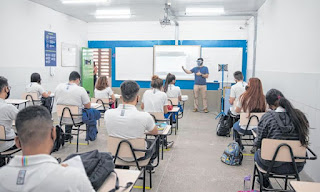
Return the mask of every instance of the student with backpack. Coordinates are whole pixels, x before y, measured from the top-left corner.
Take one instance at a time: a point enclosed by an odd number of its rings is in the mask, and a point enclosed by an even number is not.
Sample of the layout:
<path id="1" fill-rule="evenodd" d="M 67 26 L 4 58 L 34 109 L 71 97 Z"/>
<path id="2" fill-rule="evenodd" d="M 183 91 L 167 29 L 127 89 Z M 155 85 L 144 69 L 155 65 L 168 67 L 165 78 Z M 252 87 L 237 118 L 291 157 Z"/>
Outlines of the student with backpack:
<path id="1" fill-rule="evenodd" d="M 267 104 L 266 105 L 265 97 L 263 93 L 262 85 L 260 79 L 256 78 L 250 78 L 248 83 L 247 90 L 240 96 L 239 101 L 236 106 L 236 107 L 235 111 L 238 113 L 242 112 L 246 113 L 261 112 L 265 112 Z M 233 125 L 234 135 L 235 141 L 239 144 L 242 150 L 244 149 L 244 145 L 243 147 L 240 137 L 240 134 L 252 135 L 251 129 L 255 128 L 256 127 L 249 126 L 247 132 L 245 132 L 246 128 L 246 126 L 240 126 L 239 121 L 238 121 Z"/>
<path id="2" fill-rule="evenodd" d="M 298 109 L 294 108 L 290 102 L 278 89 L 272 89 L 267 92 L 266 96 L 266 100 L 271 110 L 265 113 L 262 117 L 258 125 L 257 132 L 257 136 L 255 144 L 258 149 L 255 154 L 254 158 L 258 165 L 267 171 L 270 162 L 266 161 L 261 158 L 261 150 L 260 150 L 263 138 L 266 138 L 284 140 L 299 140 L 303 146 L 308 146 L 309 138 L 309 124 L 307 119 L 305 115 Z M 295 173 L 291 162 L 276 162 L 276 166 L 270 171 L 277 174 L 288 174 Z M 271 187 L 269 179 L 264 177 L 263 184 L 265 188 Z M 297 168 L 299 173 L 303 169 L 305 162 L 297 162 Z"/>

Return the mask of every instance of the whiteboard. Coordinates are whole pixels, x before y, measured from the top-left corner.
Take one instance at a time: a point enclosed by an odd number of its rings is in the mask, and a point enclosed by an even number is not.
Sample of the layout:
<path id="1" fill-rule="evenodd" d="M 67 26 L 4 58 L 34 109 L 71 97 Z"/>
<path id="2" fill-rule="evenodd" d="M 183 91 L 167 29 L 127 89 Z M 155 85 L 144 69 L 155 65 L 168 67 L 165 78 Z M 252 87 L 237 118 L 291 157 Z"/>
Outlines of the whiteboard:
<path id="1" fill-rule="evenodd" d="M 153 70 L 153 47 L 116 47 L 115 50 L 116 60 L 115 64 L 116 74 L 115 79 L 118 80 L 123 80 L 150 81 L 152 76 Z"/>
<path id="2" fill-rule="evenodd" d="M 221 82 L 222 78 L 222 71 L 218 72 L 218 64 L 228 64 L 228 71 L 224 71 L 224 82 L 234 82 L 233 72 L 238 71 L 242 71 L 242 55 L 243 49 L 241 48 L 215 48 L 211 47 L 209 48 L 202 48 L 202 56 L 204 60 L 204 66 L 207 66 L 209 71 L 209 76 L 207 80 L 207 82 L 211 82 L 216 81 Z"/>
<path id="3" fill-rule="evenodd" d="M 77 45 L 70 44 L 64 43 L 62 41 L 61 48 L 61 65 L 65 67 L 70 67 L 77 66 Z"/>
<path id="4" fill-rule="evenodd" d="M 181 69 L 183 65 L 186 69 L 190 69 L 196 66 L 196 61 L 200 56 L 201 50 L 201 46 L 195 45 L 155 45 L 154 48 L 154 74 L 159 76 L 160 78 L 165 79 L 168 73 L 173 73 L 176 77 L 176 79 L 181 80 L 194 80 L 194 75 L 188 75 Z"/>

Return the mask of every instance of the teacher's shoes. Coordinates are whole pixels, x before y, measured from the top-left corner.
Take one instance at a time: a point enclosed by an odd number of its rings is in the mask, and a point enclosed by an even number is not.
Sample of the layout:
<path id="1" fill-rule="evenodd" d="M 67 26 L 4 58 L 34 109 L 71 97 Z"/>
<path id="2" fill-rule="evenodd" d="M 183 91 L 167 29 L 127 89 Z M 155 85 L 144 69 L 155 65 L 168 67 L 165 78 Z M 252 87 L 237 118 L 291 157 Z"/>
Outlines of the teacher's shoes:
<path id="1" fill-rule="evenodd" d="M 206 113 L 210 112 L 206 109 L 204 109 L 204 112 Z"/>
<path id="2" fill-rule="evenodd" d="M 193 108 L 193 112 L 198 112 L 198 109 L 195 108 L 194 110 Z"/>

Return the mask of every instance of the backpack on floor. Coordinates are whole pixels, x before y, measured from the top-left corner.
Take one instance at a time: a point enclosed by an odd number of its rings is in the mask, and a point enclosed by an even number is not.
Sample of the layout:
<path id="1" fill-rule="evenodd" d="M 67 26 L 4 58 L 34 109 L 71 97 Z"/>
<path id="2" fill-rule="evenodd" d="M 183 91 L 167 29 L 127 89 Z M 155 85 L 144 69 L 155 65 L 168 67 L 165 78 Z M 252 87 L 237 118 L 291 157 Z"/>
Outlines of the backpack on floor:
<path id="1" fill-rule="evenodd" d="M 239 144 L 236 142 L 231 142 L 233 143 L 229 143 L 227 147 L 224 151 L 221 157 L 221 161 L 228 165 L 233 165 L 231 166 L 240 165 L 242 164 L 243 155 L 240 148 Z"/>
<path id="2" fill-rule="evenodd" d="M 226 136 L 230 137 L 230 133 L 232 125 L 231 127 L 230 125 L 230 121 L 229 123 L 230 119 L 229 116 L 225 115 L 222 115 L 220 118 L 216 128 L 216 134 L 219 136 Z"/>
<path id="3" fill-rule="evenodd" d="M 65 136 L 64 132 L 58 124 L 56 127 L 56 139 L 54 143 L 54 148 L 53 146 L 52 152 L 58 151 L 62 145 L 63 147 L 64 145 L 65 140 Z"/>

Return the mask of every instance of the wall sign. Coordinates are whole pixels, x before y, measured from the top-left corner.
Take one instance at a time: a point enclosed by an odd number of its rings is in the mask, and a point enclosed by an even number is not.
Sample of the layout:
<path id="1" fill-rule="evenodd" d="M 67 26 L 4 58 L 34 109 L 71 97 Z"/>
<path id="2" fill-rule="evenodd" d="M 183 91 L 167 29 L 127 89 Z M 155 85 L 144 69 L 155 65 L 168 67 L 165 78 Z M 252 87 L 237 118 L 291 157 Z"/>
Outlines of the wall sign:
<path id="1" fill-rule="evenodd" d="M 56 66 L 56 33 L 47 31 L 46 30 L 44 35 L 45 47 L 45 66 Z"/>

